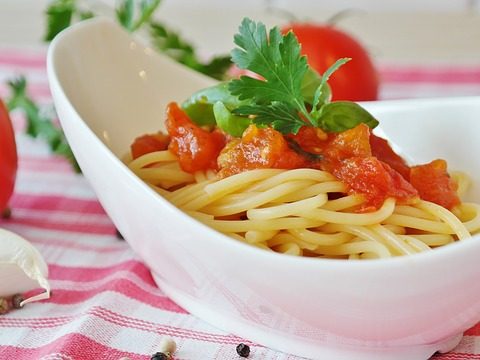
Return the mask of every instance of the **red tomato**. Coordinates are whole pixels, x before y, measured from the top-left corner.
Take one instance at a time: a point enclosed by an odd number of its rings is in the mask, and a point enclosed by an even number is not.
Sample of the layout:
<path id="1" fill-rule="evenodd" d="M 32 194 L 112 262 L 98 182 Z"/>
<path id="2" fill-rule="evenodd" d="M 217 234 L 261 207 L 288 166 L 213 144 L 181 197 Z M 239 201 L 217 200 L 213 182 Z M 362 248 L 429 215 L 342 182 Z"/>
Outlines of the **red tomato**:
<path id="1" fill-rule="evenodd" d="M 8 201 L 13 192 L 17 168 L 17 155 L 14 134 L 8 111 L 2 101 L 0 99 L 0 212 L 3 212 L 7 207 Z"/>
<path id="2" fill-rule="evenodd" d="M 358 41 L 348 34 L 329 25 L 323 25 L 304 23 L 296 23 L 286 26 L 281 30 L 285 33 L 292 30 L 297 37 L 299 42 L 302 46 L 302 53 L 307 56 L 309 65 L 322 75 L 337 59 L 348 57 L 353 59 L 345 64 L 332 75 L 328 83 L 331 87 L 332 91 L 333 100 L 339 100 L 362 101 L 375 100 L 378 98 L 379 80 L 377 72 L 367 51 Z"/>

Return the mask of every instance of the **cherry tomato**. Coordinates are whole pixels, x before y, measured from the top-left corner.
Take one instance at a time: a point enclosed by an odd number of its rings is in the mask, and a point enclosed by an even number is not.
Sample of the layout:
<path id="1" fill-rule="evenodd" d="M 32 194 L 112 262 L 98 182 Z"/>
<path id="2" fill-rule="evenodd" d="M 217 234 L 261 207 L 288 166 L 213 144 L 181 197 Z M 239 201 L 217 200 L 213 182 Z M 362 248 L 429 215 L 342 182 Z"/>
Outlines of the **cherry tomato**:
<path id="1" fill-rule="evenodd" d="M 10 198 L 13 192 L 15 182 L 17 167 L 17 155 L 14 134 L 9 114 L 4 104 L 0 99 L 0 213 L 6 210 L 9 198 Z"/>
<path id="2" fill-rule="evenodd" d="M 358 41 L 348 34 L 329 25 L 323 25 L 307 23 L 293 23 L 283 28 L 281 32 L 286 33 L 291 29 L 297 37 L 299 42 L 302 46 L 302 53 L 307 56 L 309 65 L 322 75 L 337 59 L 347 57 L 353 59 L 345 64 L 332 75 L 328 83 L 331 87 L 332 91 L 333 100 L 339 100 L 362 101 L 375 100 L 378 98 L 379 80 L 377 72 L 367 51 Z"/>

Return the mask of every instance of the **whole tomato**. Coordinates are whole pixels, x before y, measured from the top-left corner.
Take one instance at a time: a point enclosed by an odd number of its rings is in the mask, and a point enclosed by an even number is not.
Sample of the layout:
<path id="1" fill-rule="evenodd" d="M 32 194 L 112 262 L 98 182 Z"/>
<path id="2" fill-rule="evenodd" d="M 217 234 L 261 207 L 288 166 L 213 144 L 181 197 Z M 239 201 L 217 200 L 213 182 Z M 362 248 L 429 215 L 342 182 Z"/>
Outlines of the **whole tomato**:
<path id="1" fill-rule="evenodd" d="M 293 23 L 282 28 L 282 32 L 286 33 L 291 29 L 297 37 L 299 42 L 302 46 L 302 54 L 306 55 L 308 60 L 309 65 L 322 75 L 334 62 L 340 58 L 348 57 L 353 59 L 345 64 L 332 75 L 328 82 L 332 90 L 333 100 L 339 100 L 362 101 L 375 100 L 378 98 L 379 82 L 378 74 L 368 53 L 364 47 L 355 39 L 346 33 L 337 29 L 330 25 L 325 25 L 305 23 Z"/>
<path id="2" fill-rule="evenodd" d="M 8 202 L 13 192 L 17 169 L 17 156 L 15 139 L 11 121 L 6 107 L 0 98 L 0 213 L 6 210 Z"/>

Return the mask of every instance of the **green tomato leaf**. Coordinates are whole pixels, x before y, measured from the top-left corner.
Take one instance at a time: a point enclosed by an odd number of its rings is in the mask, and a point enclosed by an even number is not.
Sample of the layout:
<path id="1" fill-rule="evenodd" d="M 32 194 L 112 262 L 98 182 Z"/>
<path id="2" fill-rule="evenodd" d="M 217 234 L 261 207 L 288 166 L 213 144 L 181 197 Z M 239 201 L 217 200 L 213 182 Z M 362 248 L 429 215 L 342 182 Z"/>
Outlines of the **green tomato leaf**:
<path id="1" fill-rule="evenodd" d="M 233 136 L 237 137 L 241 137 L 244 131 L 250 124 L 250 119 L 244 117 L 233 115 L 221 101 L 217 101 L 213 106 L 213 110 L 216 122 L 219 128 L 225 132 Z"/>
<path id="2" fill-rule="evenodd" d="M 324 105 L 321 109 L 321 114 L 319 120 L 318 119 L 321 128 L 328 132 L 341 132 L 353 128 L 363 122 L 371 128 L 378 126 L 378 121 L 366 110 L 356 103 L 347 101 L 336 101 Z"/>

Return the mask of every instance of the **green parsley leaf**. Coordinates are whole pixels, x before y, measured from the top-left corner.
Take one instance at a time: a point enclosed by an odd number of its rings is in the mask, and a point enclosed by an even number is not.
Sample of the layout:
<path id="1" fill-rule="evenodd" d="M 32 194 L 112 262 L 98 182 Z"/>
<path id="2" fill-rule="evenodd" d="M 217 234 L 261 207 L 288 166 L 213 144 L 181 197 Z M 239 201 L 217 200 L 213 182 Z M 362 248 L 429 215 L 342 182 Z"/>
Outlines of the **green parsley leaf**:
<path id="1" fill-rule="evenodd" d="M 27 128 L 26 133 L 35 138 L 39 137 L 45 140 L 53 152 L 66 158 L 72 165 L 76 172 L 81 172 L 62 130 L 54 124 L 55 117 L 47 117 L 27 94 L 27 85 L 25 77 L 21 77 L 7 82 L 11 90 L 11 96 L 7 101 L 7 105 L 9 111 L 20 110 L 24 112 L 27 120 Z"/>
<path id="2" fill-rule="evenodd" d="M 246 105 L 236 108 L 233 112 L 233 114 L 246 115 L 256 115 L 253 119 L 253 123 L 262 126 L 266 126 L 271 125 L 276 130 L 284 134 L 291 133 L 296 134 L 302 126 L 308 125 L 298 117 L 297 110 L 293 107 L 286 103 L 284 103 L 275 101 L 268 105 Z"/>
<path id="3" fill-rule="evenodd" d="M 356 103 L 348 101 L 335 101 L 324 105 L 321 109 L 321 115 L 319 119 L 319 123 L 321 128 L 329 132 L 341 132 L 353 128 L 363 122 L 371 128 L 377 127 L 378 121 L 366 110 Z"/>
<path id="4" fill-rule="evenodd" d="M 44 36 L 44 41 L 50 41 L 60 32 L 66 28 L 69 27 L 72 21 L 72 18 L 77 9 L 75 0 L 55 0 L 50 3 L 47 8 L 45 12 L 47 17 L 46 22 L 47 27 L 46 29 L 46 33 Z"/>
<path id="5" fill-rule="evenodd" d="M 289 104 L 308 117 L 301 91 L 302 81 L 308 69 L 306 58 L 300 54 L 300 46 L 294 34 L 290 31 L 286 36 L 282 36 L 279 29 L 275 27 L 270 31 L 268 36 L 264 25 L 260 23 L 256 24 L 252 20 L 245 18 L 239 28 L 239 33 L 234 36 L 234 43 L 240 47 L 232 50 L 232 60 L 242 69 L 247 69 L 261 75 L 265 81 L 243 76 L 239 79 L 230 81 L 229 88 L 232 94 L 239 96 L 240 100 L 251 99 L 258 104 L 268 104 L 275 101 Z"/>
<path id="6" fill-rule="evenodd" d="M 230 82 L 228 88 L 230 92 L 242 101 L 249 101 L 249 104 L 239 106 L 232 111 L 233 115 L 253 116 L 253 123 L 264 126 L 270 125 L 275 129 L 283 133 L 297 133 L 302 126 L 311 126 L 320 127 L 326 131 L 343 131 L 364 122 L 373 128 L 378 123 L 369 113 L 357 104 L 350 102 L 342 102 L 330 103 L 331 94 L 327 81 L 334 71 L 350 60 L 349 58 L 338 59 L 321 77 L 309 67 L 305 56 L 301 56 L 301 47 L 292 31 L 282 36 L 279 29 L 275 27 L 268 32 L 263 24 L 245 18 L 240 25 L 238 34 L 234 35 L 234 41 L 237 46 L 232 52 L 232 59 L 239 68 L 249 70 L 262 76 L 264 80 L 243 76 Z M 311 110 L 307 111 L 306 104 L 311 105 Z"/>

